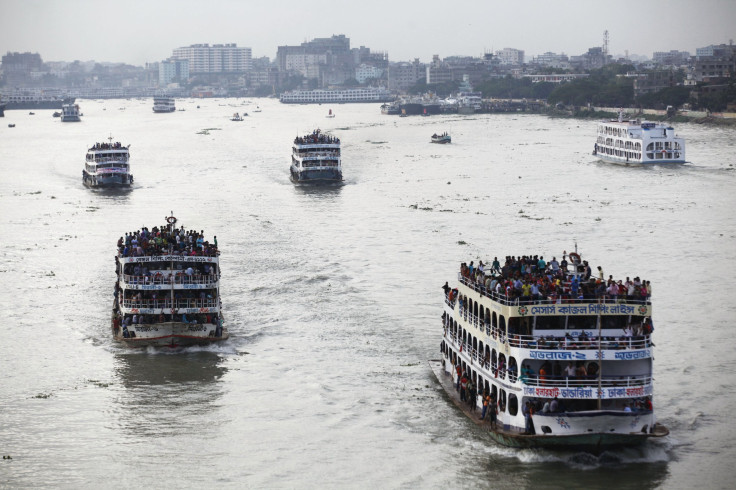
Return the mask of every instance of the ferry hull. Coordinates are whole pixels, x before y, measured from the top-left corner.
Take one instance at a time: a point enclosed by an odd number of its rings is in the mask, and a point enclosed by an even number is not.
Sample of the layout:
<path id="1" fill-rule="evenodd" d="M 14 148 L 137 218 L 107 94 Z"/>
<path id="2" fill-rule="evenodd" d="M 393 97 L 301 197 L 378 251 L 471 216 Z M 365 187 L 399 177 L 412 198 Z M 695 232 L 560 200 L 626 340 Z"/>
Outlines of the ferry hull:
<path id="1" fill-rule="evenodd" d="M 296 184 L 334 184 L 342 182 L 342 174 L 340 171 L 331 169 L 327 170 L 305 170 L 298 172 L 293 169 L 292 168 L 290 177 L 291 181 Z"/>
<path id="2" fill-rule="evenodd" d="M 114 340 L 119 342 L 128 347 L 182 347 L 198 345 L 207 345 L 224 341 L 230 337 L 226 328 L 222 328 L 219 332 L 217 326 L 213 324 L 192 324 L 172 322 L 162 323 L 138 325 L 130 325 L 124 329 L 112 327 Z M 128 337 L 124 336 L 127 331 Z"/>
<path id="3" fill-rule="evenodd" d="M 629 160 L 618 158 L 613 158 L 606 155 L 598 154 L 594 154 L 599 160 L 606 163 L 610 163 L 623 166 L 646 166 L 664 164 L 684 164 L 687 162 L 683 159 L 657 160 L 647 160 L 643 161 L 635 159 L 629 159 Z"/>
<path id="4" fill-rule="evenodd" d="M 605 432 L 594 429 L 590 432 L 574 434 L 540 434 L 530 435 L 501 424 L 493 429 L 487 421 L 480 419 L 481 410 L 472 411 L 466 403 L 461 401 L 455 389 L 451 374 L 447 372 L 441 361 L 432 360 L 430 366 L 439 383 L 452 402 L 471 420 L 487 432 L 494 441 L 505 446 L 519 448 L 539 448 L 582 451 L 597 454 L 610 449 L 636 446 L 645 443 L 649 438 L 666 436 L 670 432 L 663 426 L 655 424 L 652 432 L 642 432 L 634 429 L 630 432 Z M 595 425 L 602 427 L 608 426 L 606 418 L 615 416 L 601 412 L 599 417 L 574 417 L 566 413 L 551 415 L 536 414 L 532 417 L 536 430 L 541 432 L 541 426 L 559 426 L 568 425 L 572 431 L 571 420 L 576 418 L 580 421 L 589 422 L 591 418 L 596 419 Z M 636 413 L 625 416 L 631 419 L 637 418 Z M 623 415 L 615 418 L 621 419 Z M 562 418 L 562 423 L 557 422 Z M 634 427 L 639 428 L 637 423 Z"/>
<path id="5" fill-rule="evenodd" d="M 92 176 L 83 171 L 83 181 L 84 185 L 90 188 L 112 188 L 123 187 L 127 188 L 131 186 L 133 181 L 132 175 L 126 174 L 115 174 Z"/>

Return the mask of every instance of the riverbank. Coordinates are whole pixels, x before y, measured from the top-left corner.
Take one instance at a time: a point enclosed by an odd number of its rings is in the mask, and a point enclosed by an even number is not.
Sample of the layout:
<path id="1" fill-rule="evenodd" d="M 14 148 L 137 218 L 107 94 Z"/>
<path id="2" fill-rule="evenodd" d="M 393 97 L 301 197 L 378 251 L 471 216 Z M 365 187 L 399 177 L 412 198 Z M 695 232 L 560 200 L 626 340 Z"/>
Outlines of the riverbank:
<path id="1" fill-rule="evenodd" d="M 686 113 L 679 113 L 673 116 L 667 116 L 666 114 L 646 113 L 639 113 L 625 112 L 625 118 L 636 117 L 652 121 L 666 121 L 674 123 L 691 123 L 736 128 L 736 118 L 726 117 L 721 117 L 710 115 L 702 115 L 696 112 L 693 116 Z M 550 108 L 551 109 L 542 112 L 550 117 L 559 118 L 590 119 L 600 120 L 611 119 L 615 119 L 619 116 L 617 111 L 611 111 L 588 109 L 566 110 Z"/>

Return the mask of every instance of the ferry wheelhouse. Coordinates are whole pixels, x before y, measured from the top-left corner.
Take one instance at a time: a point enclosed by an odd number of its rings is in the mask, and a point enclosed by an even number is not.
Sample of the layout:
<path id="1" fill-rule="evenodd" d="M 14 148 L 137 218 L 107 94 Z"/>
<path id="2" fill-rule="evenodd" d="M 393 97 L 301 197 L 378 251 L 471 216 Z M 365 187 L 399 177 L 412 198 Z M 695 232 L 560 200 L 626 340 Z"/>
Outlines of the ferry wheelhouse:
<path id="1" fill-rule="evenodd" d="M 457 404 L 481 425 L 488 428 L 493 439 L 507 446 L 563 448 L 599 452 L 612 447 L 637 445 L 650 438 L 668 435 L 668 430 L 657 422 L 652 406 L 653 378 L 652 307 L 645 282 L 636 279 L 624 285 L 619 281 L 612 287 L 597 279 L 590 279 L 590 267 L 573 252 L 559 264 L 554 260 L 549 264 L 531 257 L 508 258 L 504 266 L 474 268 L 463 263 L 456 288 L 445 287 L 443 322 L 442 359 L 434 363 L 435 373 L 451 397 L 458 398 L 464 383 L 472 383 L 472 392 L 459 397 L 468 400 Z M 497 414 L 496 424 L 490 423 L 490 410 Z M 482 423 L 477 415 L 486 413 Z"/>
<path id="2" fill-rule="evenodd" d="M 604 161 L 624 165 L 658 164 L 671 163 L 685 163 L 685 141 L 676 134 L 674 128 L 667 124 L 635 120 L 625 120 L 620 113 L 618 120 L 604 121 L 598 123 L 597 140 L 594 146 L 593 155 Z"/>
<path id="3" fill-rule="evenodd" d="M 153 112 L 160 113 L 165 113 L 172 112 L 176 111 L 174 98 L 162 96 L 158 96 L 154 98 Z"/>
<path id="4" fill-rule="evenodd" d="M 69 103 L 71 104 L 63 104 L 60 118 L 61 122 L 81 122 L 81 115 L 79 107 L 77 104 Z"/>
<path id="5" fill-rule="evenodd" d="M 82 173 L 84 184 L 89 187 L 129 187 L 133 182 L 133 176 L 130 170 L 130 160 L 129 149 L 130 145 L 124 146 L 119 142 L 112 143 L 113 137 L 108 137 L 109 143 L 96 143 L 87 150 L 85 166 Z"/>
<path id="6" fill-rule="evenodd" d="M 159 346 L 172 347 L 210 344 L 226 340 L 230 335 L 224 326 L 219 292 L 220 282 L 219 253 L 215 238 L 213 243 L 204 240 L 203 234 L 176 226 L 177 220 L 173 215 L 165 219 L 167 224 L 149 230 L 145 228 L 120 238 L 116 260 L 117 279 L 115 285 L 112 319 L 113 339 L 129 346 Z"/>
<path id="7" fill-rule="evenodd" d="M 324 133 L 317 129 L 310 134 L 295 137 L 292 152 L 292 160 L 290 168 L 290 177 L 293 183 L 342 183 L 341 152 L 340 139 Z"/>

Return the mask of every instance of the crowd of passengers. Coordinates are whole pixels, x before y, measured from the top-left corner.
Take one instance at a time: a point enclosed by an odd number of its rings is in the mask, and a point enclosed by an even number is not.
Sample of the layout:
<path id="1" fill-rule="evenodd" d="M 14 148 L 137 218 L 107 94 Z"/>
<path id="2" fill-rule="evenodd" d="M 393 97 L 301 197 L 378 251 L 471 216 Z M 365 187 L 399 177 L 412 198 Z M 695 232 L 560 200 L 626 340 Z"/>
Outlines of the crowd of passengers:
<path id="1" fill-rule="evenodd" d="M 213 257 L 219 254 L 217 246 L 217 237 L 214 236 L 213 244 L 205 240 L 203 231 L 187 230 L 182 227 L 170 230 L 168 226 L 154 227 L 150 230 L 145 227 L 138 231 L 127 233 L 118 240 L 117 247 L 119 256 L 128 257 L 161 255 L 171 253 L 182 256 L 208 256 Z"/>
<path id="2" fill-rule="evenodd" d="M 495 392 L 483 387 L 481 382 L 476 383 L 467 371 L 462 371 L 458 364 L 456 368 L 456 390 L 459 394 L 461 402 L 465 403 L 471 411 L 476 412 L 479 398 L 481 402 L 482 410 L 480 418 L 484 420 L 488 417 L 492 426 L 496 424 L 497 413 L 507 411 L 504 398 L 498 399 Z M 583 411 L 596 409 L 597 401 L 572 399 L 563 401 L 556 397 L 552 399 L 544 399 L 534 398 L 527 401 L 522 409 L 523 415 L 538 413 L 555 413 Z M 613 408 L 626 412 L 651 412 L 653 409 L 651 396 L 619 401 L 609 401 L 608 404 L 613 404 Z M 531 428 L 527 427 L 527 432 L 534 432 Z"/>
<path id="3" fill-rule="evenodd" d="M 90 150 L 100 150 L 119 149 L 123 148 L 122 144 L 120 142 L 117 142 L 113 143 L 96 143 L 92 145 L 89 149 Z"/>
<path id="4" fill-rule="evenodd" d="M 521 337 L 518 333 L 510 332 L 508 342 L 510 346 L 531 349 L 576 350 L 598 349 L 598 337 L 588 335 L 585 331 L 581 331 L 579 335 L 575 336 L 568 332 L 562 337 L 550 335 L 531 338 Z M 602 349 L 615 350 L 648 347 L 652 345 L 649 336 L 654 329 L 649 318 L 644 323 L 626 326 L 623 336 L 601 336 L 600 341 Z M 462 339 L 458 339 L 460 346 L 472 352 L 473 348 L 469 342 L 463 344 Z M 492 334 L 494 338 L 501 337 L 500 341 L 504 342 L 503 333 L 494 331 Z M 481 362 L 487 365 L 489 361 L 488 356 Z"/>
<path id="5" fill-rule="evenodd" d="M 610 274 L 606 280 L 603 271 L 598 265 L 595 277 L 588 261 L 581 261 L 578 255 L 563 252 L 562 261 L 558 262 L 555 256 L 547 263 L 542 256 L 507 256 L 502 266 L 496 256 L 490 266 L 480 261 L 476 267 L 473 261 L 461 264 L 460 272 L 464 279 L 485 294 L 494 294 L 519 303 L 533 303 L 548 298 L 554 302 L 599 299 L 647 301 L 651 295 L 651 283 L 636 277 L 632 280 L 628 277 L 624 280 L 615 280 Z M 449 294 L 449 285 L 445 294 Z"/>
<path id="6" fill-rule="evenodd" d="M 139 263 L 125 264 L 123 268 L 123 275 L 128 276 L 125 281 L 131 284 L 157 284 L 164 283 L 189 284 L 199 282 L 214 282 L 217 277 L 215 265 L 198 263 L 194 264 L 178 262 L 175 262 L 173 271 L 170 262 L 148 262 L 143 264 Z"/>
<path id="7" fill-rule="evenodd" d="M 135 308 L 169 308 L 173 305 L 187 304 L 187 307 L 210 307 L 215 305 L 215 301 L 216 289 L 204 290 L 193 290 L 191 289 L 174 291 L 174 303 L 171 302 L 171 291 L 165 291 L 157 290 L 149 291 L 125 290 L 125 296 L 122 295 L 116 283 L 115 294 L 116 303 L 122 301 L 130 307 Z"/>
<path id="8" fill-rule="evenodd" d="M 120 327 L 128 327 L 132 325 L 146 325 L 170 322 L 177 322 L 191 324 L 216 324 L 220 322 L 217 314 L 156 314 L 152 315 L 148 314 L 126 314 L 121 317 L 120 315 L 115 316 L 113 320 L 113 325 L 116 330 Z"/>
<path id="9" fill-rule="evenodd" d="M 323 144 L 321 143 L 330 144 L 334 143 L 338 144 L 340 143 L 340 139 L 323 133 L 318 129 L 311 134 L 302 137 L 296 136 L 294 143 L 297 144 L 312 144 L 316 143 Z"/>

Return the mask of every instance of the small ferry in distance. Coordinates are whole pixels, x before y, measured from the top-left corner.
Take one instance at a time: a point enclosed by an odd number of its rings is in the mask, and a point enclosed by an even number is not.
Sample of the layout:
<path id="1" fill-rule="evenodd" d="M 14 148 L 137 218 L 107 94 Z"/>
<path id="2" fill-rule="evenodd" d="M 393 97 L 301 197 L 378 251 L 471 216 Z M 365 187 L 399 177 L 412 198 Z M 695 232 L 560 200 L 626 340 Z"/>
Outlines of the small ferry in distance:
<path id="1" fill-rule="evenodd" d="M 133 182 L 133 176 L 130 172 L 129 153 L 129 149 L 130 145 L 124 146 L 118 142 L 112 143 L 112 137 L 108 137 L 109 143 L 97 143 L 88 149 L 86 157 L 85 167 L 83 170 L 83 183 L 88 187 L 94 188 L 101 187 L 130 187 Z"/>
<path id="2" fill-rule="evenodd" d="M 165 347 L 176 347 L 217 343 L 229 339 L 228 329 L 224 327 L 219 291 L 220 283 L 219 253 L 216 238 L 211 242 L 205 241 L 204 236 L 195 230 L 186 230 L 183 226 L 176 228 L 177 219 L 171 214 L 162 225 L 127 233 L 117 241 L 116 276 L 111 326 L 114 339 L 129 347 L 158 346 Z"/>
<path id="3" fill-rule="evenodd" d="M 381 113 L 385 115 L 398 115 L 402 112 L 401 111 L 399 107 L 398 104 L 394 103 L 385 103 L 380 106 L 381 110 Z"/>
<path id="4" fill-rule="evenodd" d="M 442 134 L 433 134 L 431 138 L 431 143 L 444 144 L 451 143 L 451 136 L 446 132 Z"/>
<path id="5" fill-rule="evenodd" d="M 230 120 L 233 121 L 242 121 L 244 120 L 242 116 L 238 113 L 236 111 L 236 114 L 235 112 Z"/>
<path id="6" fill-rule="evenodd" d="M 80 122 L 81 120 L 80 116 L 81 116 L 80 110 L 78 105 L 73 103 L 68 104 L 64 104 L 62 107 L 62 111 L 60 117 L 61 122 Z"/>
<path id="7" fill-rule="evenodd" d="M 324 133 L 317 129 L 310 134 L 295 137 L 292 152 L 292 162 L 290 168 L 290 177 L 293 182 L 299 184 L 319 184 L 342 183 L 341 154 L 340 139 Z"/>
<path id="8" fill-rule="evenodd" d="M 506 446 L 525 448 L 538 447 L 577 450 L 599 453 L 610 448 L 640 445 L 649 439 L 666 436 L 670 431 L 657 422 L 652 403 L 654 383 L 653 373 L 652 308 L 648 282 L 635 278 L 625 282 L 592 277 L 590 265 L 576 252 L 546 262 L 542 256 L 507 257 L 503 264 L 495 259 L 492 264 L 461 264 L 456 287 L 445 286 L 441 359 L 429 362 L 439 381 L 454 403 L 479 426 L 487 429 L 492 439 Z"/>
<path id="9" fill-rule="evenodd" d="M 335 116 L 335 114 L 333 114 L 332 109 L 329 109 L 328 115 L 325 117 L 330 118 L 334 118 Z"/>
<path id="10" fill-rule="evenodd" d="M 617 120 L 602 121 L 598 123 L 597 140 L 594 146 L 593 155 L 603 161 L 623 165 L 638 165 L 674 163 L 678 164 L 685 163 L 685 141 L 676 134 L 674 128 L 667 124 L 637 120 L 625 120 L 621 111 Z"/>
<path id="11" fill-rule="evenodd" d="M 153 112 L 158 113 L 165 113 L 172 112 L 176 111 L 174 98 L 170 97 L 162 96 L 155 96 L 154 99 Z"/>

